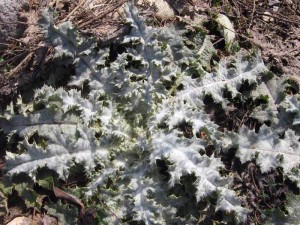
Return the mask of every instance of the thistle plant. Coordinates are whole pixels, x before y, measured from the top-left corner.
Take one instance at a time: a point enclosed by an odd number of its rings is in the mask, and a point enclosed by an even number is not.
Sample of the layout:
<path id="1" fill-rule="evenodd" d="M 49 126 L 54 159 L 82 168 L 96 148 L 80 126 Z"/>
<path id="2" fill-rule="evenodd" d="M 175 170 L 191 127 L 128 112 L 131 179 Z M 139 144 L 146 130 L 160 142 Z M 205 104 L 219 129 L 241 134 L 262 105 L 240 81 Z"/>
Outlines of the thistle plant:
<path id="1" fill-rule="evenodd" d="M 291 97 L 284 94 L 284 88 L 274 94 L 274 90 L 279 87 L 284 87 L 284 83 L 278 81 L 278 86 L 272 86 L 269 81 L 276 78 L 270 73 L 257 52 L 240 51 L 219 61 L 214 61 L 215 50 L 209 36 L 202 32 L 189 39 L 186 30 L 173 27 L 161 28 L 149 27 L 133 5 L 128 4 L 125 9 L 127 22 L 131 27 L 131 31 L 118 43 L 124 48 L 114 59 L 109 48 L 98 49 L 96 40 L 81 35 L 68 21 L 56 26 L 53 21 L 53 10 L 45 9 L 39 22 L 48 44 L 55 48 L 55 58 L 64 58 L 75 67 L 75 72 L 66 87 L 57 88 L 45 85 L 36 91 L 32 101 L 25 104 L 20 100 L 13 106 L 8 107 L 1 117 L 0 126 L 7 135 L 8 142 L 14 142 L 15 134 L 19 137 L 18 142 L 19 154 L 7 151 L 5 171 L 10 178 L 24 172 L 35 182 L 38 171 L 45 167 L 56 172 L 61 180 L 67 180 L 72 166 L 79 164 L 83 166 L 89 181 L 88 186 L 81 188 L 85 200 L 96 196 L 108 205 L 103 220 L 108 224 L 118 224 L 122 221 L 136 221 L 145 224 L 196 224 L 200 217 L 207 215 L 205 210 L 199 211 L 200 204 L 208 206 L 213 205 L 213 212 L 223 212 L 224 220 L 245 224 L 250 210 L 240 204 L 246 199 L 232 189 L 233 181 L 232 173 L 224 173 L 225 166 L 221 156 L 231 149 L 236 149 L 235 157 L 243 163 L 255 160 L 263 173 L 281 167 L 286 178 L 292 180 L 300 187 L 299 176 L 299 137 L 294 127 L 298 125 L 299 110 L 298 95 Z M 267 100 L 254 110 L 251 116 L 259 119 L 261 123 L 272 121 L 267 125 L 263 125 L 255 131 L 243 125 L 237 132 L 220 130 L 218 125 L 207 113 L 205 99 L 207 95 L 227 113 L 230 99 L 239 99 L 242 103 L 247 98 Z M 289 129 L 280 122 L 286 116 L 293 116 L 293 121 Z M 246 95 L 241 90 L 245 83 L 252 87 Z M 206 154 L 207 147 L 213 148 L 213 154 Z M 188 128 L 189 136 L 186 130 L 181 129 L 185 124 Z M 206 66 L 214 60 L 212 69 Z M 259 108 L 264 108 L 266 113 L 262 114 Z"/>

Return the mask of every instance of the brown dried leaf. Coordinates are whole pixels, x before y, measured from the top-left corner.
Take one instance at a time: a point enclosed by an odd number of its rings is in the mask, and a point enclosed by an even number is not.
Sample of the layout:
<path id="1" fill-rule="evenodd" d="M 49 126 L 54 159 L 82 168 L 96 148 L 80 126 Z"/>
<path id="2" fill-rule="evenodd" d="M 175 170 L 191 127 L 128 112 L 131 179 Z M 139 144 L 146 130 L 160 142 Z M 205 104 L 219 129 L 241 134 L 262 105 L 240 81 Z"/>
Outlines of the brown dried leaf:
<path id="1" fill-rule="evenodd" d="M 72 203 L 77 206 L 78 206 L 80 214 L 80 216 L 83 216 L 84 214 L 84 206 L 80 199 L 79 199 L 75 196 L 66 192 L 65 192 L 62 190 L 54 186 L 53 185 L 53 190 L 56 197 L 62 199 L 64 199 L 71 203 Z"/>

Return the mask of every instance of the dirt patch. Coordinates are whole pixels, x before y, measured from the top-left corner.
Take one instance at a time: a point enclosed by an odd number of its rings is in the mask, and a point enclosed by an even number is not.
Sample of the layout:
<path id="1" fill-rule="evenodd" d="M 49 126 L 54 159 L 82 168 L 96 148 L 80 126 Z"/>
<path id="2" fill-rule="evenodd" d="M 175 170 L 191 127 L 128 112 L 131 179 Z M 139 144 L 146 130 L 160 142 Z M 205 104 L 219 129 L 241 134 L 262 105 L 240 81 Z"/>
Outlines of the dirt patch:
<path id="1" fill-rule="evenodd" d="M 214 14 L 219 13 L 225 14 L 234 23 L 238 39 L 243 48 L 251 48 L 253 45 L 259 48 L 261 51 L 264 62 L 269 65 L 271 71 L 278 75 L 284 75 L 300 77 L 300 2 L 296 0 L 270 0 L 266 1 L 262 0 L 243 0 L 239 1 L 233 0 L 196 0 L 194 4 L 197 12 L 201 13 L 205 13 L 212 17 Z"/>

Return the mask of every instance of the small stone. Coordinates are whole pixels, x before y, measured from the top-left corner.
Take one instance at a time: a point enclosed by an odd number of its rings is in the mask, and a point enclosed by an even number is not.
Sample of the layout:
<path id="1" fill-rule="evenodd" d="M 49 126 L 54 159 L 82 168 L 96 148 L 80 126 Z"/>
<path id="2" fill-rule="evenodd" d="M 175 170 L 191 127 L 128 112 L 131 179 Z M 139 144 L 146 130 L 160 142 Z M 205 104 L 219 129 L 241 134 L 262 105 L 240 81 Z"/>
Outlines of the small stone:
<path id="1" fill-rule="evenodd" d="M 273 6 L 272 10 L 275 12 L 277 12 L 279 9 L 279 7 L 277 6 Z"/>
<path id="2" fill-rule="evenodd" d="M 234 40 L 235 38 L 235 30 L 233 25 L 227 16 L 223 15 L 224 14 L 219 14 L 216 20 L 216 21 L 219 25 L 219 28 L 220 32 L 223 36 L 225 40 L 225 43 L 230 45 Z"/>
<path id="3" fill-rule="evenodd" d="M 174 18 L 175 14 L 175 12 L 173 8 L 166 2 L 168 1 L 162 0 L 145 0 L 145 3 L 146 2 L 150 4 L 151 5 L 155 5 L 156 9 L 157 7 L 157 11 L 154 15 L 163 20 Z M 139 4 L 143 4 L 144 0 L 139 0 L 138 3 Z"/>
<path id="4" fill-rule="evenodd" d="M 273 22 L 274 20 L 271 16 L 272 14 L 271 13 L 266 11 L 266 12 L 263 13 L 262 19 L 266 22 Z"/>

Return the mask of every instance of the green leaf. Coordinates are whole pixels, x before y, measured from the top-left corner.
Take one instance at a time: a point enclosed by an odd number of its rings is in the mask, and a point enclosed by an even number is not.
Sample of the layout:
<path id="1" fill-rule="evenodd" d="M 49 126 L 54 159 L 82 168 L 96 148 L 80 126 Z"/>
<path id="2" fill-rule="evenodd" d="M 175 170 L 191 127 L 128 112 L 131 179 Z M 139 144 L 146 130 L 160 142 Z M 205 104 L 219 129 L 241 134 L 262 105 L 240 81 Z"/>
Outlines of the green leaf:
<path id="1" fill-rule="evenodd" d="M 5 190 L 5 188 L 1 183 L 0 185 L 0 220 L 6 216 L 8 212 L 7 197 L 3 191 L 4 188 Z"/>
<path id="2" fill-rule="evenodd" d="M 28 183 L 22 183 L 14 185 L 14 190 L 16 190 L 17 191 L 19 196 L 23 199 L 28 209 L 29 208 L 33 208 L 35 207 L 39 209 L 41 206 L 40 202 L 38 200 L 38 194 L 34 191 L 32 186 L 28 186 Z"/>
<path id="3" fill-rule="evenodd" d="M 58 225 L 70 225 L 77 224 L 78 216 L 78 211 L 75 206 L 66 205 L 62 204 L 59 200 L 57 203 L 54 203 L 45 205 L 45 209 L 47 210 L 47 214 L 56 217 L 58 220 Z"/>

